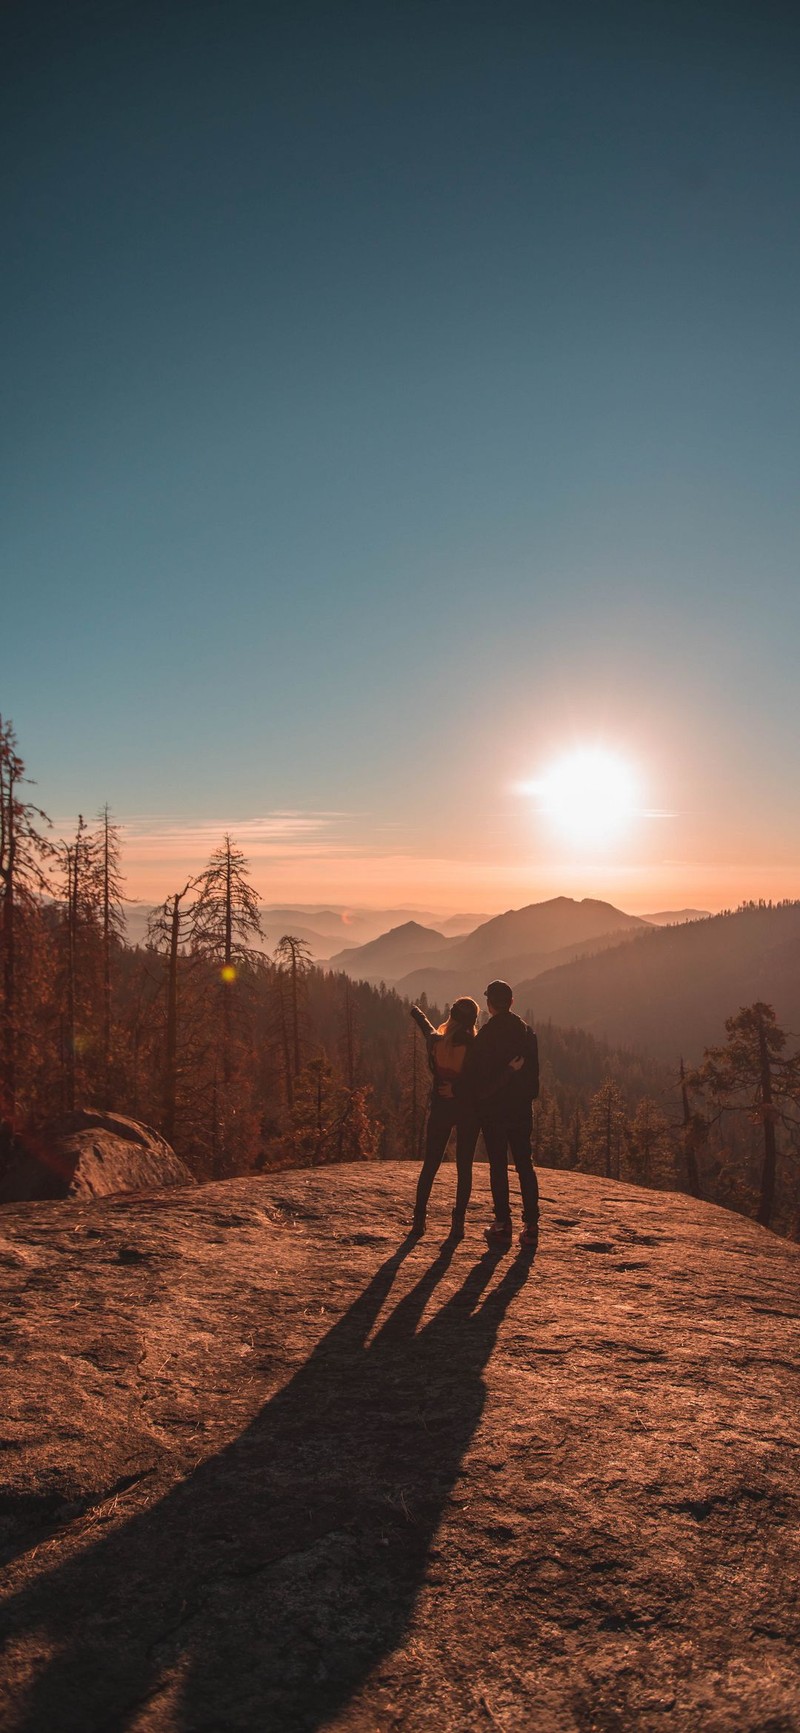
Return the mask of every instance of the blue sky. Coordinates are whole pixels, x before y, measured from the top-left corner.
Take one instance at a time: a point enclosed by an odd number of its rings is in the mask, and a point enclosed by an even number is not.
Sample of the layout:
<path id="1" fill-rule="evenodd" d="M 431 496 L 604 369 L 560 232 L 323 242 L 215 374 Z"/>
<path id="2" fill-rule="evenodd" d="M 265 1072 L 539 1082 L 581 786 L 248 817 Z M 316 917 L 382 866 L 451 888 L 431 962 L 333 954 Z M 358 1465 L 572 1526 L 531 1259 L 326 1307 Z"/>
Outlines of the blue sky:
<path id="1" fill-rule="evenodd" d="M 131 888 L 160 895 L 218 825 L 245 829 L 265 896 L 496 908 L 565 890 L 645 907 L 800 893 L 796 802 L 798 572 L 799 14 L 779 5 L 388 5 L 122 4 L 8 7 L 4 19 L 4 360 L 1 709 L 13 717 L 42 801 L 59 821 L 108 800 L 130 827 Z M 573 744 L 598 739 L 640 767 L 645 805 L 673 816 L 637 822 L 617 851 L 566 852 L 516 787 Z"/>

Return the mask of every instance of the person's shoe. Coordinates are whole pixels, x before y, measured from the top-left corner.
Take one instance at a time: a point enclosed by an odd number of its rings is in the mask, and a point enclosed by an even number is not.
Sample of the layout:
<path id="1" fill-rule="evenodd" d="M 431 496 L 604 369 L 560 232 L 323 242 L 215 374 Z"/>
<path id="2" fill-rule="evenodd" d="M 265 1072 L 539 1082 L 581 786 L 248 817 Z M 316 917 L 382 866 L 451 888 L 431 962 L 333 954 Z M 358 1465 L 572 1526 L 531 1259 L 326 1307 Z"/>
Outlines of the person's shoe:
<path id="1" fill-rule="evenodd" d="M 458 1241 L 463 1240 L 465 1233 L 465 1218 L 462 1213 L 454 1209 L 452 1213 L 451 1226 L 448 1238 L 453 1241 Z"/>
<path id="2" fill-rule="evenodd" d="M 420 1237 L 425 1234 L 426 1226 L 426 1213 L 415 1210 L 409 1229 L 409 1237 Z"/>
<path id="3" fill-rule="evenodd" d="M 538 1247 L 538 1223 L 531 1224 L 526 1223 L 520 1235 L 519 1242 L 520 1248 L 531 1255 L 535 1254 Z"/>
<path id="4" fill-rule="evenodd" d="M 485 1231 L 484 1236 L 489 1247 L 493 1249 L 505 1249 L 510 1248 L 512 1240 L 512 1225 L 510 1219 L 503 1222 L 495 1219 Z"/>

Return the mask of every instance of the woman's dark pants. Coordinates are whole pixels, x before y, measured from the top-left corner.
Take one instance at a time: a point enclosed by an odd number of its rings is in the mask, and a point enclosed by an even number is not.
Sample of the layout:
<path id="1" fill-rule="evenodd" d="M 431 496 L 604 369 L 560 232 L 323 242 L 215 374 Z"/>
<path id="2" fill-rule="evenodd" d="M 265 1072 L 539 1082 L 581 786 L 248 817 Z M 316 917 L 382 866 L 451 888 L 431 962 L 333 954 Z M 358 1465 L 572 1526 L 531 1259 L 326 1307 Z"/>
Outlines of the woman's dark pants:
<path id="1" fill-rule="evenodd" d="M 455 1212 L 459 1215 L 465 1215 L 471 1194 L 473 1161 L 479 1130 L 477 1120 L 464 1112 L 453 1099 L 444 1098 L 434 1093 L 431 1098 L 426 1130 L 425 1154 L 416 1192 L 415 1214 L 421 1216 L 425 1213 L 433 1183 L 444 1157 L 453 1128 L 456 1128 L 456 1154 L 457 1182 Z"/>

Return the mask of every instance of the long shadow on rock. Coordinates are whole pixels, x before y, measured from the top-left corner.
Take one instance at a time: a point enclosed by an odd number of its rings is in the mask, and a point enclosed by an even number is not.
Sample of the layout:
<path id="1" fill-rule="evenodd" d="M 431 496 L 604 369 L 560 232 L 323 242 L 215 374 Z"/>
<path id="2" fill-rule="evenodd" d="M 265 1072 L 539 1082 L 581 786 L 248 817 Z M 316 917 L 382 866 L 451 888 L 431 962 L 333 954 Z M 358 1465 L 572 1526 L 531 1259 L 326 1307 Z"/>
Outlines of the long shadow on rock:
<path id="1" fill-rule="evenodd" d="M 158 1727 L 310 1733 L 344 1706 L 378 1661 L 400 1645 L 426 1572 L 430 1544 L 483 1409 L 483 1373 L 507 1307 L 527 1278 L 527 1260 L 516 1260 L 487 1295 L 496 1260 L 486 1256 L 470 1270 L 460 1289 L 422 1325 L 421 1317 L 453 1254 L 445 1248 L 369 1339 L 407 1249 L 392 1256 L 287 1385 L 266 1405 L 242 1435 L 156 1504 L 77 1559 L 57 1569 L 12 1603 L 5 1625 L 13 1632 L 47 1633 L 58 1652 L 44 1667 L 10 1725 L 22 1732 L 92 1733 L 128 1727 L 162 1685 L 172 1681 L 173 1706 L 156 1709 Z"/>

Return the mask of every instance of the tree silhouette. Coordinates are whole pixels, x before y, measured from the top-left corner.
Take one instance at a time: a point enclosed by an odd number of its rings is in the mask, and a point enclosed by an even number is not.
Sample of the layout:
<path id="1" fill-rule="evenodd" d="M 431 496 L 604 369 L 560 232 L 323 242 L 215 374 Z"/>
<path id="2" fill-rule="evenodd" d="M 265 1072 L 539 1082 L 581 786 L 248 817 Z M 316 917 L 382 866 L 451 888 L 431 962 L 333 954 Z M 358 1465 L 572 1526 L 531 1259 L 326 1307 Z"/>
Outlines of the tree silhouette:
<path id="1" fill-rule="evenodd" d="M 548 1167 L 559 1168 L 564 1165 L 564 1132 L 558 1102 L 555 1094 L 551 1088 L 541 1088 L 534 1118 L 533 1149 L 535 1162 Z"/>
<path id="2" fill-rule="evenodd" d="M 78 1082 L 85 1093 L 86 1068 L 84 1058 L 88 1037 L 92 983 L 87 979 L 91 965 L 91 937 L 97 933 L 98 897 L 96 846 L 83 817 L 79 814 L 73 842 L 62 845 L 62 897 L 64 936 L 65 1014 L 64 1037 L 64 1103 L 68 1112 L 74 1112 Z"/>
<path id="3" fill-rule="evenodd" d="M 339 1035 L 339 1044 L 346 1081 L 351 1090 L 356 1087 L 359 1054 L 358 1039 L 358 1014 L 352 984 L 348 976 L 344 973 L 341 978 L 342 982 L 341 1024 Z"/>
<path id="4" fill-rule="evenodd" d="M 800 1097 L 800 1051 L 786 1056 L 787 1033 L 778 1025 L 774 1008 L 760 1000 L 726 1020 L 727 1045 L 705 1049 L 703 1061 L 691 1080 L 709 1095 L 719 1115 L 732 1111 L 743 1111 L 762 1129 L 763 1151 L 757 1221 L 766 1228 L 771 1225 L 775 1203 L 777 1168 L 777 1125 L 796 1126 Z"/>
<path id="5" fill-rule="evenodd" d="M 309 1061 L 295 1082 L 294 1098 L 284 1143 L 293 1165 L 314 1165 L 341 1160 L 371 1160 L 376 1159 L 382 1127 L 370 1112 L 370 1088 L 366 1086 L 352 1088 L 335 1074 L 333 1067 L 323 1054 Z"/>
<path id="6" fill-rule="evenodd" d="M 279 978 L 278 985 L 282 1018 L 282 1032 L 285 1052 L 291 1072 L 291 1085 L 287 1084 L 287 1094 L 295 1092 L 293 1087 L 302 1067 L 302 1050 L 303 1028 L 307 1003 L 307 986 L 306 979 L 310 965 L 311 953 L 307 943 L 294 935 L 288 934 L 282 936 L 275 950 L 274 959 Z"/>
<path id="7" fill-rule="evenodd" d="M 17 966 L 19 927 L 37 916 L 37 895 L 50 890 L 48 865 L 56 849 L 42 833 L 38 825 L 51 823 L 41 808 L 21 798 L 20 790 L 28 781 L 12 723 L 0 717 L 0 944 L 2 948 L 2 1036 L 0 1044 L 0 1135 L 6 1143 L 14 1133 L 17 1114 L 17 1056 L 19 1008 Z"/>
<path id="8" fill-rule="evenodd" d="M 181 906 L 193 886 L 190 879 L 182 889 L 153 911 L 148 921 L 148 937 L 154 948 L 166 957 L 166 1009 L 162 1066 L 161 1112 L 160 1128 L 166 1140 L 170 1143 L 174 1140 L 178 1075 L 179 1021 L 179 958 L 182 946 L 190 930 L 193 917 L 193 905 Z"/>
<path id="9" fill-rule="evenodd" d="M 234 1155 L 232 1144 L 237 1105 L 233 1098 L 234 1066 L 234 1013 L 242 1013 L 243 1003 L 237 975 L 260 954 L 251 941 L 263 937 L 256 893 L 250 881 L 248 861 L 227 832 L 196 882 L 196 899 L 193 910 L 192 941 L 194 951 L 214 964 L 218 971 L 217 1005 L 219 1010 L 221 1083 L 215 1067 L 213 1087 L 213 1152 L 216 1171 L 229 1171 Z"/>
<path id="10" fill-rule="evenodd" d="M 607 1178 L 620 1178 L 623 1157 L 626 1147 L 628 1127 L 624 1098 L 620 1089 L 613 1079 L 608 1078 L 590 1101 L 587 1117 L 584 1124 L 581 1163 L 582 1169 L 601 1173 Z"/>
<path id="11" fill-rule="evenodd" d="M 93 886 L 99 910 L 102 951 L 101 1091 L 105 1105 L 110 1107 L 112 1028 L 112 957 L 114 946 L 124 941 L 124 919 L 122 907 L 123 876 L 121 870 L 121 827 L 113 823 L 108 802 L 99 813 L 99 825 L 92 838 Z"/>
<path id="12" fill-rule="evenodd" d="M 421 1160 L 422 1156 L 428 1106 L 431 1092 L 431 1079 L 425 1048 L 416 1025 L 411 1022 L 407 1036 L 404 1089 L 405 1123 L 403 1127 L 404 1155 L 413 1160 Z M 420 1003 L 422 1009 L 429 1010 L 425 996 L 421 994 Z"/>
<path id="13" fill-rule="evenodd" d="M 250 941 L 263 936 L 256 893 L 248 877 L 248 861 L 227 832 L 221 844 L 212 854 L 206 867 L 196 880 L 196 900 L 194 905 L 192 939 L 194 948 L 224 969 L 230 969 L 258 952 Z"/>
<path id="14" fill-rule="evenodd" d="M 658 1104 L 649 1097 L 643 1097 L 638 1104 L 630 1124 L 627 1152 L 630 1177 L 644 1185 L 663 1185 L 668 1183 L 674 1172 L 674 1156 L 668 1121 Z"/>
<path id="15" fill-rule="evenodd" d="M 683 1057 L 680 1058 L 680 1076 L 682 1123 L 682 1139 L 685 1183 L 687 1192 L 698 1199 L 703 1195 L 700 1175 L 699 1152 L 707 1140 L 708 1129 L 703 1116 L 692 1109 L 690 1098 L 690 1088 Z"/>

